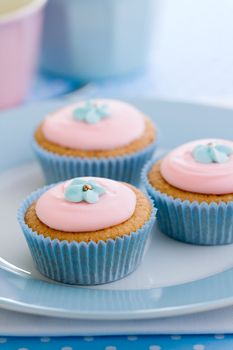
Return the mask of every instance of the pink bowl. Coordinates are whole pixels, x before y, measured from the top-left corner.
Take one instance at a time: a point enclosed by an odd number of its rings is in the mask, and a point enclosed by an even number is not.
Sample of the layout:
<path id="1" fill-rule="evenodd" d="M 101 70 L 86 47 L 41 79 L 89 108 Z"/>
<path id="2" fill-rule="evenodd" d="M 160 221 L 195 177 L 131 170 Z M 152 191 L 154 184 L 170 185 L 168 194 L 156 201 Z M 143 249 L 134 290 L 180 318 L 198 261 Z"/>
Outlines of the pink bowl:
<path id="1" fill-rule="evenodd" d="M 4 4 L 2 9 L 3 13 L 0 12 L 0 109 L 6 108 L 17 104 L 23 101 L 28 91 L 36 65 L 39 48 L 42 23 L 43 7 L 47 0 L 23 0 L 21 6 L 14 10 L 4 13 Z M 20 2 L 15 1 L 18 6 Z M 7 6 L 5 1 L 5 6 Z"/>

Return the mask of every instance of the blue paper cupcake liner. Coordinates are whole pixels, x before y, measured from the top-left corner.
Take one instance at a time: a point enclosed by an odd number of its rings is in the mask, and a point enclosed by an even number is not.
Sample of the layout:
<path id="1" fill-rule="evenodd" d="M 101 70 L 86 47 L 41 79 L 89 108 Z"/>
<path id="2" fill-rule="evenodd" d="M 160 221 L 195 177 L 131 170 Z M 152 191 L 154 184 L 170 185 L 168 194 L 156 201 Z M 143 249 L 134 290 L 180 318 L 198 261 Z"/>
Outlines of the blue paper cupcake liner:
<path id="1" fill-rule="evenodd" d="M 168 195 L 157 190 L 149 182 L 148 177 L 148 173 L 156 160 L 152 160 L 146 164 L 142 172 L 142 181 L 149 195 L 151 196 L 155 206 L 158 210 L 157 217 L 159 227 L 163 233 L 174 239 L 187 243 L 202 245 L 221 245 L 233 243 L 233 202 L 222 202 L 218 204 L 214 202 L 210 203 L 204 202 L 200 203 L 196 201 L 192 202 L 188 200 L 175 199 Z"/>
<path id="2" fill-rule="evenodd" d="M 50 185 L 36 191 L 26 198 L 19 209 L 17 218 L 27 241 L 32 257 L 37 268 L 42 274 L 54 280 L 65 283 L 73 284 L 90 285 L 101 284 L 111 282 L 122 278 L 134 271 L 141 261 L 144 251 L 146 242 L 150 234 L 155 218 L 155 209 L 153 209 L 149 220 L 138 230 L 122 237 L 118 237 L 114 240 L 110 239 L 105 242 L 100 240 L 98 243 L 92 241 L 88 243 L 83 242 L 79 243 L 75 241 L 71 242 L 64 240 L 52 239 L 43 235 L 33 231 L 25 222 L 25 214 L 30 205 L 35 201 L 46 191 L 54 185 Z"/>
<path id="3" fill-rule="evenodd" d="M 103 177 L 130 183 L 134 185 L 138 185 L 140 181 L 140 175 L 142 168 L 145 164 L 152 156 L 156 148 L 157 142 L 154 142 L 143 150 L 128 155 L 108 158 L 83 158 L 59 155 L 45 150 L 37 144 L 37 142 L 33 139 L 33 148 L 38 160 L 39 160 L 45 176 L 47 184 L 53 183 L 66 180 L 70 178 L 88 176 Z"/>

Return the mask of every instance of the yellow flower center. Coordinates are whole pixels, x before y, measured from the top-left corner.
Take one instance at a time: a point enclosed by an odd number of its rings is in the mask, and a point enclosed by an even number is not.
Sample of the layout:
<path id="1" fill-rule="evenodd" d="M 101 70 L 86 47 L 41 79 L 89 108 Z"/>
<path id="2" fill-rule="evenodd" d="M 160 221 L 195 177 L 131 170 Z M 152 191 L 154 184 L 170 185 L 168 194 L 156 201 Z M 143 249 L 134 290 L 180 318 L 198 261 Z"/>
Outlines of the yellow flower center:
<path id="1" fill-rule="evenodd" d="M 92 186 L 88 184 L 85 184 L 83 187 L 83 191 L 85 191 L 92 190 Z"/>

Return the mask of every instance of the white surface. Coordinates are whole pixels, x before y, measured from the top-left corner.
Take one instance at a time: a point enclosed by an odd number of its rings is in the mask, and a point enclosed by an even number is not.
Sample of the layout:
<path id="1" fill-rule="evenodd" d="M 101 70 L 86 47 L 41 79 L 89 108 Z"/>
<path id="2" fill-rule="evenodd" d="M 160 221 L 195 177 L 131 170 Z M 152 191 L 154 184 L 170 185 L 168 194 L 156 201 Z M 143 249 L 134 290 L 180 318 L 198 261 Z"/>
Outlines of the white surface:
<path id="1" fill-rule="evenodd" d="M 175 241 L 156 231 L 155 231 L 148 250 L 142 263 L 134 273 L 119 281 L 105 285 L 92 287 L 96 289 L 113 290 L 146 289 L 161 287 L 183 283 L 200 279 L 223 271 L 233 266 L 233 245 L 213 247 L 189 245 Z M 33 190 L 43 185 L 41 173 L 37 164 L 33 162 L 10 170 L 0 175 L 0 212 L 3 214 L 1 220 L 1 232 L 0 259 L 1 257 L 0 265 L 4 261 L 30 273 L 32 278 L 45 279 L 33 266 L 32 260 L 23 235 L 16 220 L 16 214 L 20 201 Z"/>
<path id="2" fill-rule="evenodd" d="M 194 98 L 206 96 L 216 96 L 233 95 L 233 87 L 232 83 L 233 69 L 232 61 L 233 51 L 232 43 L 233 27 L 232 15 L 233 9 L 233 0 L 161 0 L 157 0 L 159 4 L 158 18 L 155 26 L 154 45 L 153 51 L 151 54 L 151 63 L 153 72 L 151 76 L 151 82 L 153 79 L 153 91 L 159 96 L 163 96 L 167 98 L 180 98 L 190 100 Z"/>
<path id="3" fill-rule="evenodd" d="M 226 96 L 233 97 L 233 86 L 232 82 L 233 72 L 232 58 L 233 54 L 232 38 L 233 34 L 233 23 L 232 19 L 233 7 L 233 0 L 153 0 L 159 5 L 156 12 L 152 46 L 149 61 L 149 65 L 146 76 L 132 77 L 118 84 L 109 82 L 104 85 L 104 94 L 117 94 L 117 92 L 129 96 L 141 96 L 183 100 L 188 101 L 195 101 L 203 99 L 203 96 L 214 97 L 222 97 Z"/>
<path id="4" fill-rule="evenodd" d="M 109 335 L 124 334 L 128 335 L 141 334 L 204 334 L 229 333 L 233 333 L 233 307 L 216 311 L 211 311 L 199 314 L 169 318 L 145 320 L 119 321 L 91 321 L 54 318 L 24 314 L 0 309 L 0 336 L 18 336 L 65 336 L 78 335 L 82 336 L 95 335 Z"/>

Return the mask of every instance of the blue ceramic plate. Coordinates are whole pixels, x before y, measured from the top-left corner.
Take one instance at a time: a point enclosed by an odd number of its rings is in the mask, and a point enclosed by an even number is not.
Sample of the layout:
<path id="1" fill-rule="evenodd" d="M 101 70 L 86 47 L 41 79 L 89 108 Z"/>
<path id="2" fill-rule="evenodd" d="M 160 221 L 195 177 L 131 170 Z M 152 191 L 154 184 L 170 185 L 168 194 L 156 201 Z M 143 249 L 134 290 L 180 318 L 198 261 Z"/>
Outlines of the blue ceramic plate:
<path id="1" fill-rule="evenodd" d="M 86 319 L 133 319 L 172 316 L 214 309 L 233 304 L 233 245 L 217 247 L 200 247 L 180 243 L 166 237 L 155 228 L 152 240 L 149 244 L 142 264 L 133 274 L 120 281 L 97 287 L 79 287 L 59 284 L 46 279 L 35 270 L 25 241 L 16 220 L 16 210 L 21 200 L 34 189 L 43 185 L 43 177 L 31 151 L 30 142 L 33 130 L 46 113 L 58 108 L 66 102 L 61 100 L 37 104 L 1 113 L 0 118 L 0 203 L 1 223 L 0 246 L 0 307 L 8 309 L 37 314 Z M 138 99 L 132 102 L 153 118 L 159 128 L 160 140 L 160 150 L 168 149 L 179 144 L 196 138 L 211 137 L 232 139 L 233 119 L 233 111 L 224 109 L 180 103 Z"/>

